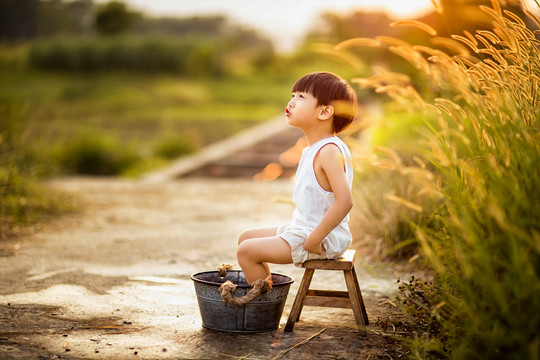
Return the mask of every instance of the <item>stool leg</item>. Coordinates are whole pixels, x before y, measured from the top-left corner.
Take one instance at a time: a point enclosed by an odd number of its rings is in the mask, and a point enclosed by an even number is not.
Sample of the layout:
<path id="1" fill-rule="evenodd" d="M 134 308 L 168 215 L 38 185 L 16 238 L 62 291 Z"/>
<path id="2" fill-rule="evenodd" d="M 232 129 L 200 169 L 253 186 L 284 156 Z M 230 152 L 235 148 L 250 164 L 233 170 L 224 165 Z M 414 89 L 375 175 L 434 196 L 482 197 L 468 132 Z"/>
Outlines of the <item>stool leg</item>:
<path id="1" fill-rule="evenodd" d="M 286 324 L 285 331 L 293 331 L 294 323 L 299 320 L 300 315 L 303 305 L 304 299 L 308 290 L 314 273 L 314 269 L 306 269 L 299 288 Z"/>
<path id="2" fill-rule="evenodd" d="M 360 303 L 363 316 L 364 322 L 366 326 L 369 325 L 369 321 L 365 306 L 361 292 L 354 266 L 353 267 L 351 271 L 353 276 L 354 284 L 355 282 L 355 287 L 357 290 L 358 295 Z"/>
<path id="3" fill-rule="evenodd" d="M 346 283 L 348 289 L 349 297 L 351 304 L 356 323 L 358 329 L 362 335 L 367 335 L 366 325 L 361 308 L 361 302 L 359 294 L 356 287 L 354 278 L 351 270 L 345 270 L 344 275 Z"/>

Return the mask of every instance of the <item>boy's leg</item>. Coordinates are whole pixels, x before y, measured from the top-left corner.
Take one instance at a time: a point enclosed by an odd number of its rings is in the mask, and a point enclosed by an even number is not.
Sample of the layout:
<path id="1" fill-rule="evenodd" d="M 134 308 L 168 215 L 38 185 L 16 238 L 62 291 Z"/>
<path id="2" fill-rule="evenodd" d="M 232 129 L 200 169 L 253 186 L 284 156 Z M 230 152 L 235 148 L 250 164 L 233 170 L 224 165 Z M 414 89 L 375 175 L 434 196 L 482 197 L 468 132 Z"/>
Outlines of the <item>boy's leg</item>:
<path id="1" fill-rule="evenodd" d="M 254 238 L 258 238 L 275 236 L 277 231 L 278 227 L 261 227 L 257 228 L 253 228 L 243 231 L 240 235 L 238 240 L 238 244 L 245 240 Z"/>
<path id="2" fill-rule="evenodd" d="M 292 263 L 291 250 L 290 245 L 279 236 L 272 236 L 268 237 L 246 239 L 238 245 L 237 258 L 240 265 L 249 284 L 259 279 L 265 279 L 270 275 L 270 271 L 268 267 L 267 262 L 279 264 L 287 264 Z"/>
<path id="3" fill-rule="evenodd" d="M 254 238 L 258 238 L 275 236 L 277 231 L 278 227 L 261 227 L 259 228 L 254 228 L 246 230 L 240 234 L 238 241 L 238 245 L 245 240 Z M 268 274 L 270 274 L 270 269 L 267 263 L 263 263 L 266 269 Z"/>

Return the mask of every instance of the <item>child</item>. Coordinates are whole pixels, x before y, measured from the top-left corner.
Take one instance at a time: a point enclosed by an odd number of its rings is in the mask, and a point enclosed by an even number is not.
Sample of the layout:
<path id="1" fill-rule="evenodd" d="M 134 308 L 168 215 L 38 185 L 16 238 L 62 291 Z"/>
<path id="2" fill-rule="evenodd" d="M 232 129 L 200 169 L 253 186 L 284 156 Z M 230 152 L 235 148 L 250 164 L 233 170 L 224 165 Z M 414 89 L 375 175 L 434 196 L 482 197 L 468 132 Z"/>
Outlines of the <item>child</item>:
<path id="1" fill-rule="evenodd" d="M 347 145 L 335 135 L 342 131 L 353 121 L 356 110 L 356 94 L 347 82 L 336 75 L 328 72 L 316 72 L 305 75 L 296 82 L 292 89 L 292 97 L 284 111 L 289 125 L 299 128 L 304 133 L 308 145 L 303 151 L 296 174 L 293 201 L 296 207 L 291 222 L 278 227 L 270 227 L 250 229 L 241 234 L 238 241 L 237 259 L 249 284 L 253 284 L 257 280 L 271 279 L 268 263 L 286 264 L 293 263 L 297 266 L 310 259 L 338 259 L 350 246 L 352 238 L 348 225 L 349 212 L 353 205 L 351 187 L 353 174 L 351 156 Z"/>

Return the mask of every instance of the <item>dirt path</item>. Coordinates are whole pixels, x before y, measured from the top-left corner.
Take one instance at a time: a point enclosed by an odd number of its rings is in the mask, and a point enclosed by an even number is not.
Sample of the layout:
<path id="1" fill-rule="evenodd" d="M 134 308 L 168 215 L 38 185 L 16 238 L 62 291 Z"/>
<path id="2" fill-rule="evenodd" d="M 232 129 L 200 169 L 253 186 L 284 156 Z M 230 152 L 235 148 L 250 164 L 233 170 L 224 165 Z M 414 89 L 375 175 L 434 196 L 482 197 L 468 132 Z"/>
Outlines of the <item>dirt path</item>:
<path id="1" fill-rule="evenodd" d="M 117 179 L 73 178 L 54 181 L 51 186 L 81 198 L 83 212 L 61 217 L 34 234 L 18 240 L 18 246 L 3 242 L 0 247 L 13 247 L 16 251 L 0 251 L 0 323 L 0 359 L 47 359 L 51 358 L 86 359 L 163 358 L 186 359 L 271 359 L 325 328 L 323 333 L 282 355 L 282 359 L 383 359 L 404 357 L 405 352 L 391 336 L 383 334 L 381 326 L 397 319 L 387 304 L 394 299 L 396 274 L 370 276 L 357 265 L 359 279 L 371 323 L 368 338 L 362 338 L 355 331 L 352 311 L 345 309 L 306 308 L 292 333 L 283 332 L 284 323 L 292 305 L 303 271 L 290 265 L 272 267 L 272 271 L 292 276 L 296 281 L 291 287 L 279 330 L 257 334 L 235 334 L 203 329 L 190 273 L 215 269 L 220 263 L 235 263 L 235 240 L 239 232 L 247 227 L 282 223 L 291 216 L 292 207 L 272 199 L 291 196 L 292 183 L 286 179 L 266 184 L 243 180 L 188 179 L 157 185 Z M 312 285 L 327 288 L 330 282 L 339 290 L 345 289 L 342 274 L 328 271 L 318 277 L 317 271 Z"/>

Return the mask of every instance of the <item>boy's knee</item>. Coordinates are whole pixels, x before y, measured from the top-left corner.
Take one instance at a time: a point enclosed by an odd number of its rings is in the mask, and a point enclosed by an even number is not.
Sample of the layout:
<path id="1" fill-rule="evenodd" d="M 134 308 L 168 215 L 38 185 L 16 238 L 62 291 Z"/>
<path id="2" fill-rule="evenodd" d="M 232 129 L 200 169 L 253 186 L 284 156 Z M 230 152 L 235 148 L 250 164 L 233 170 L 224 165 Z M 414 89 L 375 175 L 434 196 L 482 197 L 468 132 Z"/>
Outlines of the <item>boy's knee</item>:
<path id="1" fill-rule="evenodd" d="M 238 245 L 240 245 L 243 241 L 247 239 L 246 234 L 245 236 L 245 232 L 243 232 L 239 235 L 238 240 Z"/>
<path id="2" fill-rule="evenodd" d="M 240 256 L 245 255 L 247 253 L 248 247 L 245 243 L 241 242 L 244 240 L 239 239 L 239 243 L 237 249 L 237 255 Z"/>
<path id="3" fill-rule="evenodd" d="M 239 235 L 238 240 L 238 244 L 242 243 L 243 241 L 248 239 L 251 238 L 250 231 L 251 230 L 245 230 Z"/>
<path id="4" fill-rule="evenodd" d="M 240 242 L 238 247 L 237 250 L 237 258 L 240 262 L 243 258 L 244 259 L 250 258 L 253 254 L 252 253 L 252 248 L 249 243 L 250 242 Z"/>

